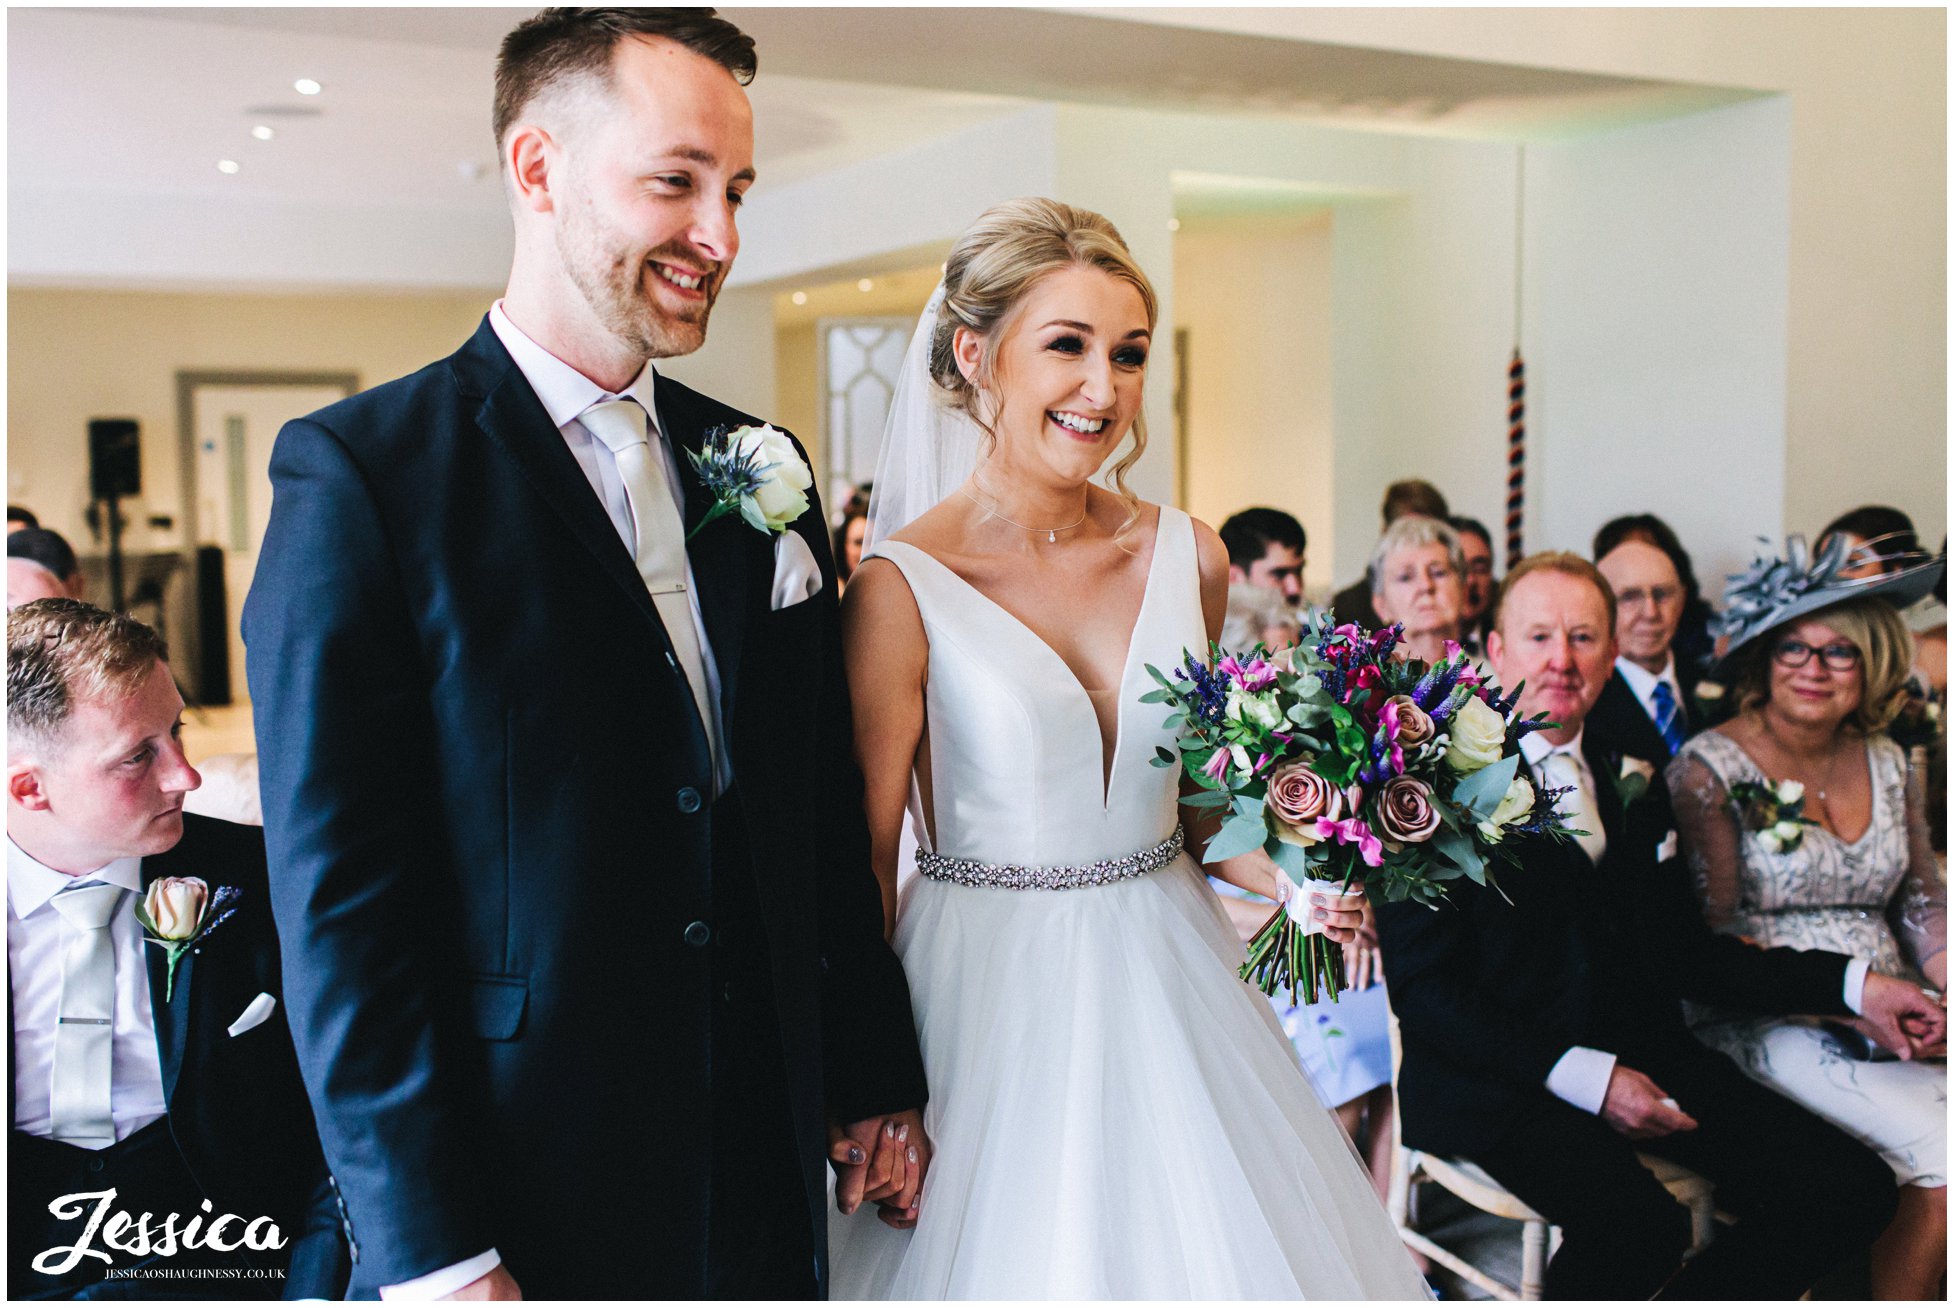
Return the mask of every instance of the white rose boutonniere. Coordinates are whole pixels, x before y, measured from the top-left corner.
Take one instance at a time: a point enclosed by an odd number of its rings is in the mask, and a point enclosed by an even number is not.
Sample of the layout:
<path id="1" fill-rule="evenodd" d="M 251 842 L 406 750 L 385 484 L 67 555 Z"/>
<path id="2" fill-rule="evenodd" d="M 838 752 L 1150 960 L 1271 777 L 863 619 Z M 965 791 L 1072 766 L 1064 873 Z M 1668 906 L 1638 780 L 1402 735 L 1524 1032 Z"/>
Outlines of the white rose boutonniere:
<path id="1" fill-rule="evenodd" d="M 748 426 L 731 429 L 721 427 L 708 430 L 702 449 L 687 455 L 715 503 L 687 535 L 688 542 L 715 519 L 735 511 L 755 530 L 777 534 L 808 510 L 813 477 L 788 436 L 769 425 Z"/>

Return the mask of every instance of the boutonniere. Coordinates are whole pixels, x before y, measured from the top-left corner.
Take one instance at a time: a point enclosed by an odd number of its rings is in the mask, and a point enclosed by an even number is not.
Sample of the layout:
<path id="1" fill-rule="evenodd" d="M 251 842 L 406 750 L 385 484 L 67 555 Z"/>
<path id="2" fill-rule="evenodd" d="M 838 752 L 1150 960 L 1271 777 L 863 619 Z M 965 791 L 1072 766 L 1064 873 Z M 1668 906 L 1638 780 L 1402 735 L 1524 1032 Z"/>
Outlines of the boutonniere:
<path id="1" fill-rule="evenodd" d="M 1692 693 L 1697 711 L 1698 719 L 1705 722 L 1714 721 L 1721 717 L 1727 692 L 1723 683 L 1705 678 L 1697 682 Z"/>
<path id="2" fill-rule="evenodd" d="M 1766 782 L 1739 782 L 1729 787 L 1729 798 L 1736 807 L 1743 829 L 1752 834 L 1764 849 L 1772 853 L 1792 853 L 1800 847 L 1806 828 L 1818 824 L 1803 814 L 1805 785 L 1795 780 L 1786 780 L 1774 783 Z"/>
<path id="3" fill-rule="evenodd" d="M 688 542 L 710 523 L 736 510 L 749 525 L 762 532 L 781 533 L 810 507 L 811 472 L 787 435 L 768 425 L 748 426 L 731 429 L 721 426 L 707 431 L 701 451 L 687 453 L 707 492 L 713 497 L 713 505 L 687 535 Z"/>
<path id="4" fill-rule="evenodd" d="M 164 949 L 167 955 L 165 1003 L 173 996 L 174 975 L 183 955 L 198 945 L 236 911 L 236 902 L 243 893 L 237 886 L 221 886 L 213 893 L 201 878 L 164 877 L 153 882 L 134 912 L 145 933 L 145 941 Z"/>
<path id="5" fill-rule="evenodd" d="M 1619 773 L 1615 780 L 1615 787 L 1624 812 L 1645 796 L 1654 777 L 1654 765 L 1649 760 L 1625 755 L 1620 761 Z"/>

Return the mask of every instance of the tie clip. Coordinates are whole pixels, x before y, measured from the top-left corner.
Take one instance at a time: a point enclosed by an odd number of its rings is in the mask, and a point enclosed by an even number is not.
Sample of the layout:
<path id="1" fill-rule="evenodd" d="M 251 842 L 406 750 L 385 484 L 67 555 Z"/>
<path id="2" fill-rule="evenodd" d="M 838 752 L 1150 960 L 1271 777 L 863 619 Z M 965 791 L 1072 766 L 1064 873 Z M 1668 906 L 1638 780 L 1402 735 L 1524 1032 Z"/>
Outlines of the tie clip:
<path id="1" fill-rule="evenodd" d="M 647 590 L 653 595 L 684 593 L 687 588 L 683 582 L 659 586 L 647 583 Z"/>
<path id="2" fill-rule="evenodd" d="M 58 1024 L 111 1025 L 111 1019 L 86 1019 L 70 1017 L 58 1017 Z"/>

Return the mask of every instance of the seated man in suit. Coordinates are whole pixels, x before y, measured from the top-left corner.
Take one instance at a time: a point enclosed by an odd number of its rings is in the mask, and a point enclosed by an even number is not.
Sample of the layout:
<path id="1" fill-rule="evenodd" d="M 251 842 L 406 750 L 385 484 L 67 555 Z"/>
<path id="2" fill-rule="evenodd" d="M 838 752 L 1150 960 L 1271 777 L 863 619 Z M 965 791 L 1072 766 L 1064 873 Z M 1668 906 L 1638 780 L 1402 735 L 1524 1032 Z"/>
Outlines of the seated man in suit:
<path id="1" fill-rule="evenodd" d="M 1661 769 L 1700 726 L 1693 703 L 1698 673 L 1675 657 L 1673 646 L 1684 608 L 1685 588 L 1673 562 L 1662 550 L 1640 539 L 1622 541 L 1596 562 L 1614 592 L 1619 653 L 1614 670 L 1589 716 L 1633 756 L 1649 758 Z"/>
<path id="2" fill-rule="evenodd" d="M 43 599 L 8 614 L 8 927 L 12 1133 L 8 1181 L 9 1297 L 333 1298 L 343 1292 L 350 1268 L 341 1210 L 317 1140 L 279 998 L 282 992 L 260 832 L 182 814 L 183 795 L 200 783 L 178 744 L 182 708 L 159 636 L 141 623 L 68 599 Z"/>
<path id="3" fill-rule="evenodd" d="M 1460 880 L 1436 911 L 1406 902 L 1379 906 L 1378 921 L 1404 1047 L 1399 1083 L 1403 1141 L 1414 1149 L 1471 1160 L 1565 1233 L 1546 1275 L 1548 1298 L 1795 1298 L 1819 1276 L 1873 1242 L 1897 1204 L 1892 1174 L 1877 1156 L 1830 1125 L 1761 1086 L 1689 1035 L 1680 1006 L 1684 997 L 1753 1011 L 1860 1012 L 1880 1026 L 1882 1041 L 1907 1054 L 1933 1040 L 1945 1020 L 1920 990 L 1837 954 L 1757 948 L 1707 930 L 1671 853 L 1673 824 L 1660 773 L 1629 766 L 1583 724 L 1614 660 L 1613 595 L 1594 566 L 1569 553 L 1528 558 L 1505 579 L 1487 646 L 1503 685 L 1525 684 L 1518 712 L 1560 724 L 1521 738 L 1532 785 L 1556 789 L 1579 839 L 1529 839 L 1492 888 Z M 1689 1217 L 1635 1157 L 1638 1150 L 1670 1158 L 1714 1182 L 1718 1207 L 1739 1221 L 1685 1265 Z M 1642 794 L 1616 780 L 1632 773 L 1651 778 Z"/>

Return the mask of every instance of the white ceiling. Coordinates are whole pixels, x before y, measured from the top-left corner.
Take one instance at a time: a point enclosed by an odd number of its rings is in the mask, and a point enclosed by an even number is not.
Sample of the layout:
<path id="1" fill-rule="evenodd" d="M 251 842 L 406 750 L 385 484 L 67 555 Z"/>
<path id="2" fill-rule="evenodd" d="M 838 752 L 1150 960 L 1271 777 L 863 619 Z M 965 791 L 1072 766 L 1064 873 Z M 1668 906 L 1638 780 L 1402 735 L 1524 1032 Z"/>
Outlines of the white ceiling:
<path id="1" fill-rule="evenodd" d="M 13 9 L 8 12 L 9 279 L 17 283 L 167 284 L 175 280 L 267 282 L 345 281 L 327 268 L 374 267 L 379 282 L 489 286 L 497 279 L 507 230 L 488 125 L 494 55 L 501 36 L 530 9 Z M 948 135 L 1043 100 L 1284 116 L 1382 130 L 1519 139 L 1670 116 L 1745 97 L 1750 92 L 1480 63 L 1110 19 L 1079 11 L 924 8 L 731 8 L 723 11 L 757 38 L 762 70 L 753 87 L 761 190 Z M 324 83 L 324 95 L 303 97 L 291 85 L 302 76 Z M 1200 202 L 1225 208 L 1226 195 L 1208 182 Z M 277 132 L 269 143 L 249 136 L 260 122 Z M 218 172 L 220 158 L 240 164 L 235 176 Z"/>

